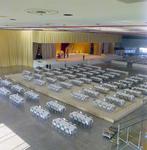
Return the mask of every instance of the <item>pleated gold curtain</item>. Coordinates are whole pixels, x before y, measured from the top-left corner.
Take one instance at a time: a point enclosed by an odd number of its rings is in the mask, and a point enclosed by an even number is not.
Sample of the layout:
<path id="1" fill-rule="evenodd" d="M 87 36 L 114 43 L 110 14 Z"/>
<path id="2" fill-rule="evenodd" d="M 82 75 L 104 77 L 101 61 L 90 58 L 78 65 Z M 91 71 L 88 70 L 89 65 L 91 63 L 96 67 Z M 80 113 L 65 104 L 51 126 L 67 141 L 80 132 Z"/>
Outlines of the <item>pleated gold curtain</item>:
<path id="1" fill-rule="evenodd" d="M 52 58 L 52 48 L 51 43 L 43 43 L 42 46 L 42 55 L 43 59 L 48 59 Z"/>
<path id="2" fill-rule="evenodd" d="M 38 48 L 38 43 L 33 43 L 33 60 L 37 59 L 36 58 L 36 56 Z"/>
<path id="3" fill-rule="evenodd" d="M 52 45 L 52 58 L 56 58 L 56 43 L 52 43 L 51 47 Z"/>
<path id="4" fill-rule="evenodd" d="M 32 31 L 18 31 L 4 30 L 0 30 L 0 67 L 7 66 L 21 65 L 32 66 L 33 64 L 33 58 L 32 41 Z"/>
<path id="5" fill-rule="evenodd" d="M 104 34 L 84 33 L 74 32 L 54 31 L 25 31 L 19 30 L 21 31 L 11 30 L 0 30 L 0 67 L 6 66 L 23 65 L 29 66 L 33 66 L 33 42 L 38 43 L 112 43 L 112 42 L 116 43 L 120 43 L 122 39 L 121 35 L 108 34 Z M 54 44 L 54 51 L 56 46 Z M 55 57 L 55 53 L 53 55 L 52 57 Z"/>
<path id="6" fill-rule="evenodd" d="M 33 42 L 40 43 L 112 43 L 112 42 L 116 43 L 120 43 L 122 39 L 122 37 L 121 35 L 109 34 L 102 34 L 88 33 L 72 32 L 56 31 L 32 31 L 33 41 Z"/>
<path id="7" fill-rule="evenodd" d="M 109 43 L 104 43 L 104 54 L 108 54 L 109 52 Z"/>

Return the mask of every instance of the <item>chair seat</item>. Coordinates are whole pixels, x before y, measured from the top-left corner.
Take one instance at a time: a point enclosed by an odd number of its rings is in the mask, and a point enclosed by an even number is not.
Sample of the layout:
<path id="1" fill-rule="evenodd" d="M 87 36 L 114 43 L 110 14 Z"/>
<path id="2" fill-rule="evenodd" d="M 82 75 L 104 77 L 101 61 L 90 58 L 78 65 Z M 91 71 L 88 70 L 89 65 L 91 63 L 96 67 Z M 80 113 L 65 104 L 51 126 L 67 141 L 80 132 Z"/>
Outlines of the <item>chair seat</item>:
<path id="1" fill-rule="evenodd" d="M 53 123 L 54 126 L 56 126 L 56 123 Z"/>
<path id="2" fill-rule="evenodd" d="M 127 99 L 130 100 L 132 99 L 128 97 Z"/>
<path id="3" fill-rule="evenodd" d="M 82 121 L 82 124 L 85 124 L 85 121 Z"/>

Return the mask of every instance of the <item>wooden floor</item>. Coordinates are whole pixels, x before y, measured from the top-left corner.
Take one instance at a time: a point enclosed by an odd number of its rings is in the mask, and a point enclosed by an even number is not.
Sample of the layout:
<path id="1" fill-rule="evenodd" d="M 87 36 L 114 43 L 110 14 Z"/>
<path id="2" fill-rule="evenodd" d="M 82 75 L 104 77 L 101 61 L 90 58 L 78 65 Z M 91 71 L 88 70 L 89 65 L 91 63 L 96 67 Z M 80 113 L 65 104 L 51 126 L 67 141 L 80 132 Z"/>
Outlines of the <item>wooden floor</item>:
<path id="1" fill-rule="evenodd" d="M 84 53 L 73 53 L 69 54 L 69 55 L 68 59 L 66 55 L 64 59 L 64 57 L 62 57 L 59 59 L 56 60 L 61 61 L 68 61 L 66 62 L 71 61 L 82 61 L 83 59 L 83 55 L 86 57 L 84 58 L 85 60 L 100 59 L 106 58 L 113 57 L 113 54 L 102 54 L 101 56 L 97 55 L 90 54 Z"/>
<path id="2" fill-rule="evenodd" d="M 76 107 L 80 109 L 88 112 L 99 117 L 104 119 L 113 123 L 123 117 L 136 109 L 137 109 L 137 107 L 141 106 L 142 102 L 142 100 L 138 98 L 136 98 L 134 102 L 126 102 L 125 107 L 121 107 L 117 106 L 115 110 L 115 112 L 107 112 L 98 108 L 94 107 L 93 100 L 96 98 L 90 97 L 89 100 L 86 102 L 79 101 L 77 100 L 72 98 L 71 95 L 71 91 L 81 91 L 82 93 L 82 88 L 92 88 L 93 86 L 99 84 L 97 83 L 92 82 L 92 84 L 85 84 L 82 86 L 78 86 L 74 85 L 72 89 L 67 89 L 63 88 L 61 92 L 56 92 L 49 90 L 47 86 L 39 86 L 33 83 L 35 82 L 31 81 L 33 82 L 30 82 L 23 80 L 22 75 L 22 73 L 19 74 L 7 75 L 5 77 L 25 86 L 29 88 L 51 97 L 64 102 L 71 105 Z M 105 94 L 100 94 L 97 99 L 99 99 L 103 100 Z M 115 93 L 114 91 L 110 91 L 109 94 L 110 95 L 114 95 Z M 70 82 L 69 80 L 66 82 Z M 59 82 L 58 80 L 57 85 Z M 113 81 L 115 80 L 114 78 Z M 119 79 L 118 77 L 117 79 Z M 118 91 L 120 91 L 119 89 Z"/>

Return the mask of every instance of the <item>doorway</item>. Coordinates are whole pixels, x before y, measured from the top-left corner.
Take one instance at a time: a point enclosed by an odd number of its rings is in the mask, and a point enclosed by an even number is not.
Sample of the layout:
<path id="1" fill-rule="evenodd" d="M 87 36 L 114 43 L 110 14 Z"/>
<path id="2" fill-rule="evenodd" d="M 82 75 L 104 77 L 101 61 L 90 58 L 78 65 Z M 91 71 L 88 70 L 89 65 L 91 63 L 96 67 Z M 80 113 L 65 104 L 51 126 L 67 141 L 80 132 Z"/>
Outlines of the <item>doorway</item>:
<path id="1" fill-rule="evenodd" d="M 93 54 L 94 52 L 94 43 L 91 43 L 91 49 L 90 54 Z"/>

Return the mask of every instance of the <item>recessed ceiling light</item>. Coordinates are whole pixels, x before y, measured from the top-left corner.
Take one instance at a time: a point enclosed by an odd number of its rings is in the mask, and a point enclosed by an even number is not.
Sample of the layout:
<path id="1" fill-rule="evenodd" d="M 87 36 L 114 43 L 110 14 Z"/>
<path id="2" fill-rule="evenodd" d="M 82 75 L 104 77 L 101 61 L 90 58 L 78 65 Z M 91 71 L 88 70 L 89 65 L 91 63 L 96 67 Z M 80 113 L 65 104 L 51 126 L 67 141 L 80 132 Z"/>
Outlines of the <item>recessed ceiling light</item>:
<path id="1" fill-rule="evenodd" d="M 73 16 L 73 14 L 62 14 L 65 16 Z"/>
<path id="2" fill-rule="evenodd" d="M 9 19 L 15 21 L 17 19 Z"/>

